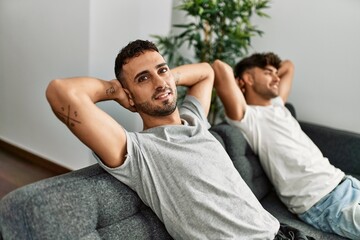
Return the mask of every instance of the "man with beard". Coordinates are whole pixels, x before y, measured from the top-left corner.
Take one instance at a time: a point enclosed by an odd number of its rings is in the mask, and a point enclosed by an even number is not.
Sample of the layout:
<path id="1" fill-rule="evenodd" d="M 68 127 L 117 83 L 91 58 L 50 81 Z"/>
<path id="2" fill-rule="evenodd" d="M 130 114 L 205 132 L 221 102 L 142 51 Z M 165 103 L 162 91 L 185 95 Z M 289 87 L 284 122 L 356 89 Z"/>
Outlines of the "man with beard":
<path id="1" fill-rule="evenodd" d="M 279 230 L 279 222 L 262 207 L 234 167 L 231 160 L 222 146 L 208 130 L 207 114 L 209 110 L 214 74 L 212 67 L 206 63 L 184 65 L 170 70 L 165 61 L 154 44 L 148 41 L 138 40 L 130 43 L 120 51 L 115 62 L 115 73 L 117 80 L 106 81 L 89 77 L 59 79 L 51 81 L 45 94 L 56 116 L 85 144 L 92 149 L 100 165 L 111 174 L 137 192 L 139 196 L 156 214 L 174 239 L 275 239 Z M 143 121 L 143 130 L 139 132 L 128 132 L 117 122 L 107 114 L 97 107 L 95 103 L 107 100 L 114 100 L 127 109 L 139 113 Z M 188 86 L 187 94 L 179 110 L 176 103 L 177 97 L 176 85 Z M 66 115 L 69 108 L 76 114 L 70 118 Z"/>
<path id="2" fill-rule="evenodd" d="M 219 60 L 214 62 L 215 80 L 214 86 L 224 106 L 228 122 L 239 128 L 253 150 L 259 157 L 264 170 L 274 186 L 280 198 L 290 211 L 298 215 L 302 220 L 323 231 L 334 233 L 352 239 L 360 239 L 360 181 L 352 176 L 344 176 L 344 172 L 330 164 L 328 159 L 324 157 L 318 148 L 301 129 L 299 124 L 284 105 L 287 100 L 291 88 L 294 72 L 294 67 L 291 61 L 287 60 L 283 61 L 274 53 L 256 53 L 243 59 L 235 66 L 234 70 L 227 64 Z"/>

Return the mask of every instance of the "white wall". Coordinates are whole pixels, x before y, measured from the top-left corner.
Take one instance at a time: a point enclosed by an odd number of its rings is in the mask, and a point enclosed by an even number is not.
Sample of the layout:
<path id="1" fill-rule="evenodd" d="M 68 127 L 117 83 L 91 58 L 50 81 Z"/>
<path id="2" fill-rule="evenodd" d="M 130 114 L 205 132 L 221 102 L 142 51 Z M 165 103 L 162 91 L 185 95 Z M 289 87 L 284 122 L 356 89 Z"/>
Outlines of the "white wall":
<path id="1" fill-rule="evenodd" d="M 52 78 L 90 75 L 106 79 L 114 79 L 113 68 L 115 58 L 120 48 L 132 40 L 139 38 L 149 38 L 149 34 L 165 34 L 169 31 L 171 14 L 171 2 L 164 0 L 143 1 L 139 0 L 76 0 L 0 0 L 0 138 L 6 141 L 71 169 L 77 169 L 93 163 L 89 149 L 79 142 L 52 113 L 45 99 L 45 90 L 48 83 Z M 141 122 L 131 113 L 111 103 L 99 105 L 117 119 L 121 119 L 121 123 L 129 130 L 141 130 Z"/>
<path id="2" fill-rule="evenodd" d="M 360 68 L 360 0 L 273 0 L 270 8 L 267 12 L 272 18 L 255 19 L 255 23 L 266 33 L 261 37 L 255 38 L 252 43 L 253 47 L 252 52 L 273 51 L 279 54 L 283 58 L 291 59 L 295 64 L 295 79 L 289 101 L 295 105 L 299 119 L 311 122 L 323 124 L 337 128 L 360 133 L 360 80 L 360 76 L 358 72 Z"/>
<path id="3" fill-rule="evenodd" d="M 88 150 L 76 139 L 70 133 L 54 116 L 45 100 L 45 90 L 49 81 L 54 78 L 66 75 L 86 75 L 89 70 L 88 62 L 89 54 L 89 27 L 88 23 L 89 13 L 89 5 L 87 0 L 79 0 L 75 1 L 69 0 L 54 1 L 42 0 L 0 0 L 0 112 L 0 135 L 1 139 L 65 166 L 75 168 L 85 165 L 89 157 Z"/>
<path id="4" fill-rule="evenodd" d="M 134 0 L 0 0 L 0 138 L 45 158 L 72 169 L 77 169 L 92 163 L 90 151 L 71 134 L 62 123 L 55 118 L 46 101 L 44 93 L 48 83 L 52 78 L 85 75 L 90 75 L 106 79 L 114 78 L 113 70 L 114 60 L 118 51 L 128 42 L 137 38 L 149 38 L 149 34 L 166 34 L 169 30 L 171 22 L 184 15 L 176 14 L 171 16 L 172 7 L 170 0 L 154 0 L 150 1 Z M 296 73 L 294 86 L 290 99 L 296 107 L 299 119 L 325 124 L 337 128 L 360 132 L 360 112 L 357 105 L 360 101 L 360 80 L 356 70 L 360 68 L 360 49 L 358 45 L 360 41 L 360 0 L 273 0 L 271 8 L 267 11 L 272 18 L 254 20 L 265 33 L 263 37 L 253 39 L 253 51 L 275 51 L 282 57 L 292 59 L 296 65 Z M 142 122 L 133 115 L 114 104 L 107 103 L 99 105 L 116 118 L 129 130 L 139 130 Z"/>
<path id="5" fill-rule="evenodd" d="M 273 51 L 284 59 L 289 59 L 294 62 L 296 69 L 293 87 L 289 99 L 296 108 L 298 119 L 310 122 L 322 124 L 335 128 L 360 133 L 360 108 L 356 105 L 360 104 L 360 78 L 358 72 L 360 68 L 360 49 L 359 45 L 360 39 L 360 0 L 271 0 L 270 8 L 265 11 L 271 18 L 265 18 L 253 17 L 252 22 L 264 33 L 262 37 L 253 37 L 252 42 L 252 47 L 248 53 Z M 184 14 L 177 13 L 173 15 L 172 23 L 182 23 L 184 19 Z M 172 0 L 177 4 L 182 0 Z M 189 18 L 184 21 L 192 20 Z"/>

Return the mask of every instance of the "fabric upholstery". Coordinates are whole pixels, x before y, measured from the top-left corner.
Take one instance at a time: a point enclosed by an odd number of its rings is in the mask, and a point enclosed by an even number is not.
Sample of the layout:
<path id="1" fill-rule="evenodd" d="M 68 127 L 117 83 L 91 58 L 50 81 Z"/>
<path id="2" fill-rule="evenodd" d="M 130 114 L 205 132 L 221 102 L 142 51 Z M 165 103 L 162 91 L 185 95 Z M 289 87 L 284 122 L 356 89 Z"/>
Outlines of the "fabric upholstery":
<path id="1" fill-rule="evenodd" d="M 323 126 L 311 123 L 299 121 L 304 132 L 312 139 L 322 152 L 325 157 L 328 157 L 332 164 L 337 167 L 340 168 L 347 173 L 356 175 L 360 173 L 360 141 L 359 134 L 353 133 L 348 131 L 344 131 Z"/>
<path id="2" fill-rule="evenodd" d="M 19 189 L 9 194 L 2 199 L 0 207 L 0 219 L 1 233 L 5 239 L 29 239 L 29 235 L 33 239 L 152 239 L 171 239 L 163 225 L 152 211 L 142 203 L 137 194 L 103 170 L 98 164 L 89 167 L 52 178 L 46 179 Z"/>

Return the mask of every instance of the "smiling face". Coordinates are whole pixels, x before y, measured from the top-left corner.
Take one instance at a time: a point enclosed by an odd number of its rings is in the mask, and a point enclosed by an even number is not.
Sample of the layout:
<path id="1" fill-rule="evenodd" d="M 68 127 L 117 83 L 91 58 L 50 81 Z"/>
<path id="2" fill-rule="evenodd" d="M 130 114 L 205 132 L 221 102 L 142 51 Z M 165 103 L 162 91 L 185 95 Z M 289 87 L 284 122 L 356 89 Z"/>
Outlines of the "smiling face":
<path id="1" fill-rule="evenodd" d="M 252 101 L 247 98 L 256 99 L 266 102 L 270 101 L 273 98 L 279 96 L 279 87 L 280 79 L 277 74 L 278 72 L 276 68 L 270 65 L 268 65 L 263 68 L 255 67 L 248 70 L 243 74 L 243 79 L 245 83 L 245 99 Z"/>
<path id="2" fill-rule="evenodd" d="M 275 54 L 271 52 L 266 53 L 255 53 L 250 56 L 243 59 L 236 64 L 234 68 L 234 74 L 236 78 L 239 82 L 239 86 L 243 92 L 247 102 L 252 104 L 259 105 L 266 105 L 270 104 L 270 100 L 275 97 L 279 96 L 279 87 L 280 79 L 278 76 L 278 70 L 281 64 L 281 59 Z"/>
<path id="3" fill-rule="evenodd" d="M 127 92 L 130 99 L 130 104 L 136 108 L 137 112 L 142 115 L 157 116 L 167 116 L 174 112 L 176 108 L 176 102 L 177 96 L 174 78 L 170 70 L 162 56 L 158 52 L 149 50 L 129 60 L 123 67 L 123 75 L 126 82 L 126 87 L 125 91 Z"/>
<path id="4" fill-rule="evenodd" d="M 278 96 L 279 94 L 279 85 L 280 79 L 277 74 L 277 69 L 271 65 L 267 65 L 264 69 L 256 67 L 250 70 L 248 70 L 252 80 L 252 84 L 251 86 L 254 93 L 260 97 L 266 100 L 268 100 Z"/>

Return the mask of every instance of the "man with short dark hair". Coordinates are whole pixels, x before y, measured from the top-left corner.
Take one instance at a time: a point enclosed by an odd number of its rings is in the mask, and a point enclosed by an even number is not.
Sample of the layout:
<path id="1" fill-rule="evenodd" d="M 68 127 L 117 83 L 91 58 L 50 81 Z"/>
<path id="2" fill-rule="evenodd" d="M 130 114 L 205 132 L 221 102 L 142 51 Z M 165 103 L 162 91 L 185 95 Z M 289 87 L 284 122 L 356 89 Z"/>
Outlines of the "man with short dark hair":
<path id="1" fill-rule="evenodd" d="M 115 67 L 116 80 L 107 81 L 88 77 L 72 78 L 53 80 L 47 88 L 46 95 L 55 114 L 81 141 L 93 150 L 101 166 L 111 174 L 137 192 L 139 196 L 157 215 L 173 238 L 178 239 L 262 239 L 286 239 L 279 236 L 279 222 L 263 208 L 234 167 L 224 148 L 208 130 L 207 114 L 209 110 L 214 74 L 212 67 L 206 63 L 183 65 L 170 70 L 154 44 L 147 41 L 138 40 L 128 44 L 117 56 Z M 143 132 L 128 132 L 116 121 L 96 106 L 95 102 L 113 100 L 127 109 L 139 113 L 143 121 Z M 176 102 L 177 94 L 176 85 L 188 86 L 188 91 L 182 105 L 178 110 Z M 71 116 L 66 115 L 70 112 Z"/>

